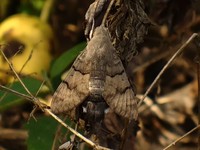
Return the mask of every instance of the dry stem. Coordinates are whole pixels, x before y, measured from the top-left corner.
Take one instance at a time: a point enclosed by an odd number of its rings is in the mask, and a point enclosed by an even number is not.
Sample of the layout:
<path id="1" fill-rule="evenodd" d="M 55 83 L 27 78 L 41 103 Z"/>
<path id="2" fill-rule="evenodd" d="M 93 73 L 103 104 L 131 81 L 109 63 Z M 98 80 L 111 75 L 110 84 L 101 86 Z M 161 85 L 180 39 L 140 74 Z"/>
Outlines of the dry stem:
<path id="1" fill-rule="evenodd" d="M 0 50 L 0 51 L 5 59 L 9 65 L 11 69 L 23 87 L 26 91 L 28 95 L 20 93 L 11 89 L 7 88 L 4 86 L 0 85 L 0 89 L 4 90 L 4 91 L 12 93 L 24 98 L 31 101 L 38 107 L 45 112 L 47 112 L 49 114 L 62 125 L 65 127 L 78 137 L 80 138 L 92 147 L 97 150 L 109 150 L 108 148 L 102 147 L 96 144 L 90 140 L 86 138 L 75 130 L 66 124 L 59 118 L 48 109 L 44 107 L 44 103 L 43 105 L 39 100 L 40 99 L 38 99 L 32 95 L 32 94 L 28 89 L 20 78 L 18 74 L 16 72 L 12 64 L 5 55 L 1 49 Z"/>
<path id="2" fill-rule="evenodd" d="M 162 69 L 155 79 L 154 80 L 150 86 L 145 93 L 143 97 L 138 104 L 138 106 L 139 108 L 149 93 L 153 88 L 156 84 L 164 72 L 175 59 L 185 48 L 192 40 L 198 36 L 198 35 L 197 33 L 193 33 L 191 37 L 181 46 L 171 58 Z"/>
<path id="3" fill-rule="evenodd" d="M 200 125 L 197 126 L 182 136 L 173 142 L 169 145 L 162 150 L 166 150 L 173 146 L 178 142 L 193 132 L 199 128 L 200 128 Z"/>

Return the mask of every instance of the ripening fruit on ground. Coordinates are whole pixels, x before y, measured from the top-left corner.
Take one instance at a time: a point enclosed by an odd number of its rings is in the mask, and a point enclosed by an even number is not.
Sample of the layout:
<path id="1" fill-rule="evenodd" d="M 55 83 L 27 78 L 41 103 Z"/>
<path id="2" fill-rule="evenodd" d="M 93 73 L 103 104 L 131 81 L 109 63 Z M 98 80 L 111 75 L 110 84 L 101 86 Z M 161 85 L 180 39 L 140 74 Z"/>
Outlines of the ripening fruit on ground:
<path id="1" fill-rule="evenodd" d="M 47 23 L 43 22 L 36 17 L 24 14 L 19 14 L 12 16 L 3 21 L 0 25 L 0 42 L 1 48 L 12 63 L 17 72 L 19 72 L 23 75 L 32 75 L 36 77 L 41 78 L 42 71 L 47 71 L 50 65 L 52 58 L 51 54 L 51 50 L 53 47 L 53 33 L 50 26 Z M 6 82 L 11 80 L 11 76 L 7 73 L 11 71 L 7 63 L 0 54 L 0 81 Z"/>

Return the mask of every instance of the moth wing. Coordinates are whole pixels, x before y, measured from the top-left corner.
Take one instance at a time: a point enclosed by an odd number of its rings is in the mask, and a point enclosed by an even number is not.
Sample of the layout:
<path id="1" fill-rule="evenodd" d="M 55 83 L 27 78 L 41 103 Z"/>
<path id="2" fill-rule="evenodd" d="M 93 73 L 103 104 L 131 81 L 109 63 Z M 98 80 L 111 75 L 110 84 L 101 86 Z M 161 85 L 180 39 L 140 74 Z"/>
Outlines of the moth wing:
<path id="1" fill-rule="evenodd" d="M 51 104 L 51 108 L 52 112 L 57 113 L 63 113 L 70 114 L 73 109 L 83 102 L 86 97 L 88 96 L 89 92 L 88 86 L 89 80 L 89 75 L 90 71 L 89 68 L 90 62 L 87 58 L 86 56 L 87 50 L 85 50 L 79 55 L 72 66 L 68 72 L 67 76 L 61 83 L 58 87 L 53 96 Z"/>
<path id="2" fill-rule="evenodd" d="M 105 90 L 103 94 L 103 96 L 105 100 L 112 110 L 113 110 L 118 114 L 126 118 L 132 119 L 136 119 L 138 114 L 137 109 L 137 99 L 134 93 L 131 85 L 129 81 L 122 63 L 117 54 L 113 53 L 112 52 L 112 57 L 114 58 L 109 58 L 113 61 L 108 61 L 106 68 L 106 75 Z"/>

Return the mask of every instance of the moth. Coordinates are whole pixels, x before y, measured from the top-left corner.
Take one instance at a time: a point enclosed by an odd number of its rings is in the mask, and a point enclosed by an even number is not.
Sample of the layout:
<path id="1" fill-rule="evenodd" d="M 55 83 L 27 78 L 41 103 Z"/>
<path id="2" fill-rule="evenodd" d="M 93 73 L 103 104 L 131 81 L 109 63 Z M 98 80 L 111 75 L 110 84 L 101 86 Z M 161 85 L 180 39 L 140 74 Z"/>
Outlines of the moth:
<path id="1" fill-rule="evenodd" d="M 92 117 L 96 118 L 100 117 L 104 114 L 104 110 L 108 107 L 117 114 L 121 116 L 132 120 L 136 120 L 138 115 L 137 110 L 137 99 L 130 83 L 127 77 L 124 67 L 111 42 L 110 37 L 108 30 L 105 26 L 101 25 L 101 26 L 95 28 L 93 36 L 88 43 L 86 47 L 76 59 L 69 71 L 66 78 L 63 80 L 55 92 L 52 99 L 51 106 L 51 110 L 55 113 L 61 113 L 70 114 L 75 113 L 77 108 L 83 105 L 87 108 L 83 108 L 83 112 L 87 112 Z"/>

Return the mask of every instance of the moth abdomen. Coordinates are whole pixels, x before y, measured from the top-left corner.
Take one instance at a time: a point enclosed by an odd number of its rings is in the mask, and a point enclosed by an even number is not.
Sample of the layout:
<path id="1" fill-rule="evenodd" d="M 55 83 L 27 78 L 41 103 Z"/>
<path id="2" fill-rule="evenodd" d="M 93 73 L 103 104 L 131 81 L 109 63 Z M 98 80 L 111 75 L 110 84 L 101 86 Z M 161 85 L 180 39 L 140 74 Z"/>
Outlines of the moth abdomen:
<path id="1" fill-rule="evenodd" d="M 89 82 L 89 93 L 92 95 L 102 95 L 102 94 L 104 90 L 104 81 L 100 80 L 92 80 L 90 81 Z"/>
<path id="2" fill-rule="evenodd" d="M 106 112 L 106 111 L 109 107 L 102 96 L 100 95 L 89 95 L 81 105 L 79 108 L 79 117 L 83 119 L 85 122 L 85 126 L 86 126 L 88 131 L 93 131 L 93 125 L 97 123 L 101 123 L 103 119 Z"/>
<path id="3" fill-rule="evenodd" d="M 105 81 L 105 74 L 103 70 L 93 70 L 93 72 L 92 70 L 90 74 L 89 85 L 89 93 L 92 95 L 102 95 L 103 91 L 104 93 Z"/>

